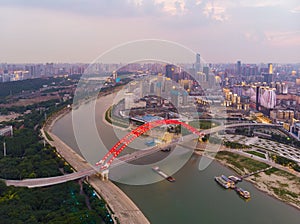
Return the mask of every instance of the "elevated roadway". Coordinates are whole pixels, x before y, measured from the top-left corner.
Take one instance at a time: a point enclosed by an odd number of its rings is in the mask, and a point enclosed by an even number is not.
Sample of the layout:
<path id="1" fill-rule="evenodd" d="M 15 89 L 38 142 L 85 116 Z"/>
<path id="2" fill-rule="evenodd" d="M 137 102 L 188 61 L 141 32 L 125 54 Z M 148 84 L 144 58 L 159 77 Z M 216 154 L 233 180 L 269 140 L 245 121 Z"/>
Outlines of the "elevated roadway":
<path id="1" fill-rule="evenodd" d="M 24 187 L 30 188 L 45 187 L 53 185 L 58 184 L 64 183 L 69 181 L 81 179 L 90 176 L 97 174 L 100 170 L 96 167 L 90 167 L 90 168 L 79 171 L 69 174 L 59 176 L 43 178 L 37 178 L 18 180 L 4 180 L 7 186 Z M 111 164 L 110 169 L 121 165 L 128 162 L 136 160 L 143 157 L 148 156 L 157 152 L 165 148 L 173 147 L 179 143 L 179 142 L 188 141 L 191 139 L 195 138 L 195 136 L 190 135 L 179 141 L 175 141 L 168 144 L 161 145 L 157 146 L 149 147 L 146 149 L 141 150 L 122 156 L 117 159 Z"/>

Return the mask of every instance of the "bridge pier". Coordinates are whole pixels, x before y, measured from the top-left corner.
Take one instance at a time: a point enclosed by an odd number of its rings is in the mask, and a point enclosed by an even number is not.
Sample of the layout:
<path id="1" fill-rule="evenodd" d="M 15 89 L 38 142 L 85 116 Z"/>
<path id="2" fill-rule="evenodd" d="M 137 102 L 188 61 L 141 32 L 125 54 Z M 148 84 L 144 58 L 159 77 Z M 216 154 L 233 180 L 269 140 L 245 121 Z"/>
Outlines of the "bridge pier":
<path id="1" fill-rule="evenodd" d="M 110 170 L 105 170 L 101 171 L 97 174 L 100 176 L 101 180 L 105 181 L 109 179 L 108 177 L 109 171 Z"/>

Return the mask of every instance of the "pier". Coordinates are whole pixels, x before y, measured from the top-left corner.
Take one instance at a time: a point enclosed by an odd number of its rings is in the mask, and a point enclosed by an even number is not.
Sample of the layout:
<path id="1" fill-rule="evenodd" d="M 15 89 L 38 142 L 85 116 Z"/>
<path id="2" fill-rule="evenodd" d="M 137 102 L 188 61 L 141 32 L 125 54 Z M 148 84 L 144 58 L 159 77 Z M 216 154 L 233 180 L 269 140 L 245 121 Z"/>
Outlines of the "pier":
<path id="1" fill-rule="evenodd" d="M 251 176 L 259 173 L 264 172 L 271 169 L 272 168 L 273 168 L 271 165 L 270 167 L 263 169 L 252 172 L 248 174 L 246 174 L 242 176 L 241 175 L 241 179 L 243 179 Z"/>

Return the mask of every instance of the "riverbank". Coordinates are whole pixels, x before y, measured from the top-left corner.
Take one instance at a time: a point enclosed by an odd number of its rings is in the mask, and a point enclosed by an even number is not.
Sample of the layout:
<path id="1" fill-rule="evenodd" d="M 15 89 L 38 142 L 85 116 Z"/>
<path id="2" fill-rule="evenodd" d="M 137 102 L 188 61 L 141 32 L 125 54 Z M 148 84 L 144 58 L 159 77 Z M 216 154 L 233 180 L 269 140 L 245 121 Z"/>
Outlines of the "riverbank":
<path id="1" fill-rule="evenodd" d="M 145 224 L 150 223 L 137 206 L 133 203 L 131 199 L 115 185 L 110 181 L 101 181 L 99 177 L 95 175 L 92 176 L 87 179 L 90 184 L 104 200 L 105 200 L 112 212 L 112 216 L 120 223 L 130 224 L 131 223 L 138 223 Z M 65 108 L 49 118 L 44 126 L 41 130 L 43 136 L 51 146 L 55 147 L 58 153 L 77 171 L 79 171 L 92 168 L 92 166 L 85 161 L 82 157 L 66 144 L 52 132 L 53 126 L 57 120 L 70 113 L 70 108 Z M 52 141 L 46 137 L 46 132 L 51 137 Z"/>
<path id="2" fill-rule="evenodd" d="M 171 223 L 175 224 L 188 223 L 219 223 L 224 222 L 224 218 L 229 220 L 234 216 L 237 223 L 241 220 L 246 224 L 258 223 L 273 224 L 281 224 L 286 222 L 287 219 L 290 224 L 298 224 L 300 216 L 299 210 L 296 209 L 259 191 L 254 185 L 245 180 L 240 186 L 250 191 L 252 195 L 252 199 L 246 203 L 233 193 L 229 191 L 224 192 L 211 178 L 220 174 L 231 175 L 233 172 L 215 160 L 208 168 L 199 172 L 199 163 L 202 159 L 198 156 L 194 155 L 179 171 L 172 175 L 176 180 L 175 185 L 166 181 L 160 181 L 154 184 L 148 185 L 129 185 L 118 183 L 114 183 L 135 202 L 151 223 Z M 106 105 L 110 105 L 113 97 L 110 96 L 105 98 L 101 99 L 101 106 L 96 114 L 98 120 L 96 120 L 97 127 L 103 127 L 98 131 L 105 130 L 105 132 L 101 132 L 101 137 L 105 140 L 104 144 L 110 147 L 121 137 L 127 134 L 117 130 L 117 134 L 105 123 L 101 119 L 107 107 Z M 160 178 L 152 171 L 151 167 L 139 166 L 139 170 L 135 168 L 125 169 L 121 167 L 112 169 L 110 176 L 115 180 L 122 177 L 131 182 L 138 178 L 148 179 L 149 177 Z M 53 132 L 76 151 L 80 152 L 76 145 L 76 140 L 72 134 L 72 120 L 70 112 L 54 124 Z M 144 162 L 161 161 L 159 154 L 166 155 L 168 152 L 160 152 L 149 158 L 143 158 Z M 97 141 L 93 141 L 89 140 L 87 144 L 91 145 L 90 151 L 98 149 L 102 144 L 97 145 Z M 167 163 L 160 166 L 164 171 L 168 172 L 171 164 Z M 178 160 L 182 161 L 183 158 L 176 156 L 174 163 Z M 91 159 L 93 164 L 98 158 L 95 152 L 95 158 Z M 143 145 L 143 139 L 137 140 Z M 194 148 L 196 142 L 193 142 Z M 83 129 L 87 128 L 83 125 Z"/>
<path id="3" fill-rule="evenodd" d="M 283 170 L 272 168 L 273 169 L 257 174 L 244 179 L 247 181 L 251 182 L 257 189 L 294 207 L 300 210 L 300 178 Z M 220 150 L 214 158 L 209 156 L 209 153 L 203 154 L 203 151 L 195 151 L 196 154 L 203 156 L 207 156 L 217 161 L 223 165 L 231 169 L 236 173 L 241 176 L 259 169 L 263 169 L 269 167 L 269 165 L 265 163 L 258 161 L 248 157 L 231 152 L 227 151 L 226 152 L 227 148 L 222 147 L 221 152 Z"/>
<path id="4" fill-rule="evenodd" d="M 105 115 L 102 119 L 105 123 L 113 128 L 116 128 L 123 131 L 127 131 L 130 130 L 130 124 L 126 124 L 122 123 L 121 122 L 116 120 L 117 119 L 113 119 L 112 114 L 112 110 L 113 106 L 111 106 L 106 110 Z"/>
<path id="5" fill-rule="evenodd" d="M 140 205 L 144 213 L 149 216 L 149 219 L 151 216 L 151 221 L 156 220 L 152 218 L 159 215 L 158 215 L 160 211 L 164 211 L 166 210 L 165 206 L 159 209 L 158 208 L 157 203 L 160 199 L 159 198 L 151 203 L 147 204 L 149 208 L 149 210 L 145 209 L 144 205 L 141 205 L 146 201 L 145 199 L 146 195 L 147 187 L 143 186 L 142 188 L 141 186 L 141 197 L 138 201 L 134 196 L 137 188 L 133 186 L 132 194 L 128 193 L 133 200 Z M 124 136 L 124 133 L 121 132 L 117 134 L 117 136 L 114 135 L 113 134 L 113 130 L 108 126 L 106 122 L 100 122 L 99 121 L 98 126 L 104 128 L 106 131 L 102 137 L 109 143 L 113 143 L 117 141 L 118 140 L 118 136 L 120 137 Z M 96 115 L 99 120 L 103 121 L 104 114 L 107 109 L 111 104 L 113 101 L 113 95 L 108 95 L 106 99 L 101 99 L 101 105 L 97 106 L 98 112 Z M 66 117 L 70 117 L 55 128 L 62 131 L 59 131 L 55 132 L 58 136 L 62 136 L 59 133 L 67 132 L 73 128 L 63 128 L 69 124 L 71 124 L 70 114 Z M 261 209 L 257 211 L 255 211 L 259 213 L 263 208 L 269 208 L 268 206 L 266 207 L 264 203 L 260 204 L 261 200 L 253 200 L 253 203 L 256 204 L 256 208 L 261 206 L 262 205 Z M 271 199 L 259 192 L 255 189 L 254 190 L 252 186 L 251 185 L 252 192 L 255 190 L 257 196 L 258 192 L 260 196 L 268 201 Z M 169 214 L 173 213 L 175 211 L 176 213 L 176 207 L 171 207 L 175 204 L 170 204 L 168 209 L 166 209 L 170 212 Z M 174 189 L 178 189 L 177 185 L 181 185 L 180 184 L 179 180 L 175 185 L 172 185 L 168 191 Z M 173 197 L 166 200 L 172 200 L 172 203 L 176 203 L 174 201 L 174 197 L 177 198 L 179 194 L 174 193 Z M 226 197 L 227 196 L 223 194 L 218 196 L 215 200 L 216 201 L 217 201 L 224 196 L 225 199 Z M 201 196 L 208 195 L 209 193 L 213 193 L 215 194 L 214 190 L 208 190 L 206 194 L 205 194 Z M 210 177 L 218 174 L 212 174 L 214 175 L 209 175 L 208 184 L 211 187 L 210 184 Z M 193 202 L 191 201 L 195 199 L 193 196 L 192 198 L 185 202 L 188 203 Z M 179 188 L 182 189 L 186 189 L 187 185 L 184 185 Z M 68 145 L 69 143 L 72 145 L 71 141 L 67 138 L 62 138 L 68 140 Z M 192 195 L 199 191 L 197 186 L 197 191 L 196 188 Z M 155 210 L 156 215 L 154 215 L 150 212 L 154 210 Z M 165 201 L 158 202 L 162 204 L 168 203 Z M 149 198 L 153 198 L 153 194 L 146 197 Z M 157 193 L 157 194 L 161 194 L 161 188 Z M 235 203 L 239 203 L 240 201 L 239 199 L 237 202 L 233 202 L 233 204 Z M 166 217 L 166 222 L 171 219 L 167 218 Z M 264 214 L 268 214 L 268 211 L 265 211 Z M 189 170 L 184 176 L 189 174 Z M 247 209 L 247 213 L 249 208 L 245 209 L 245 213 Z M 184 210 L 184 208 L 181 208 L 180 211 Z M 124 171 L 124 176 L 126 173 L 126 171 Z M 161 221 L 160 217 L 157 219 Z M 194 179 L 192 180 L 188 180 L 190 181 L 194 181 Z M 177 217 L 178 220 L 181 217 Z M 144 172 L 142 173 L 146 172 L 148 171 L 142 171 Z M 60 123 L 60 121 L 56 123 Z M 206 188 L 206 189 L 210 189 L 210 188 Z M 149 202 L 147 199 L 147 203 Z M 240 208 L 239 206 L 236 208 Z M 172 223 L 176 223 L 175 221 Z M 60 120 L 64 120 L 64 117 L 63 119 Z M 125 192 L 127 193 L 126 189 Z M 156 192 L 155 190 L 152 191 Z M 201 202 L 203 199 L 202 197 Z M 284 205 L 287 207 L 289 206 Z M 293 210 L 294 212 L 294 209 L 290 209 Z M 227 210 L 226 215 L 228 212 Z M 250 153 L 249 156 L 251 156 Z M 180 178 L 177 179 L 180 180 Z M 211 183 L 214 184 L 214 182 Z M 149 189 L 151 189 L 150 186 Z M 200 187 L 200 182 L 199 185 Z M 214 222 L 217 223 L 219 222 Z"/>

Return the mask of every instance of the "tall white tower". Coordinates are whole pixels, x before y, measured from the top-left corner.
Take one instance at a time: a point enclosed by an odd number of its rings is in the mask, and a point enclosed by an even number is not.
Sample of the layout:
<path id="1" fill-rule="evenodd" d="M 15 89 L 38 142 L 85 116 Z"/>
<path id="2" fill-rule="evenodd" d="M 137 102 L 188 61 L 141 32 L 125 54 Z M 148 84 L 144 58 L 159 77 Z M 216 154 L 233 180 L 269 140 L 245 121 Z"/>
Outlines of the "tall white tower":
<path id="1" fill-rule="evenodd" d="M 3 146 L 3 154 L 5 158 L 6 156 L 6 143 L 4 141 Z"/>

